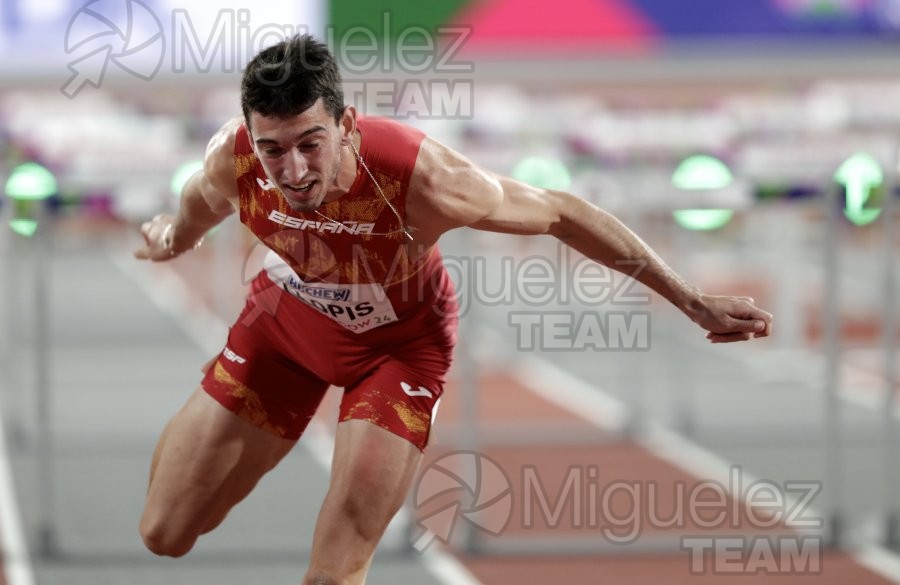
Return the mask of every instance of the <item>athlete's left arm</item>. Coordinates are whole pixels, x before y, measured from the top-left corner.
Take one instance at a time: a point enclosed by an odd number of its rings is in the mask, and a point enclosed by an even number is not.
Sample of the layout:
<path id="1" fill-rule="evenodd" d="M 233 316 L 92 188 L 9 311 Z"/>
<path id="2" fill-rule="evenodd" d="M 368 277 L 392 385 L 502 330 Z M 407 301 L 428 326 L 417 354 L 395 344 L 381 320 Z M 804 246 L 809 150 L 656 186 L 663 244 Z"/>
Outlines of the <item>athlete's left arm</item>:
<path id="1" fill-rule="evenodd" d="M 433 212 L 432 218 L 439 218 L 445 230 L 464 225 L 481 230 L 524 235 L 550 234 L 592 259 L 635 278 L 661 295 L 708 332 L 707 338 L 714 342 L 738 341 L 767 336 L 771 331 L 772 315 L 756 306 L 752 298 L 709 295 L 687 282 L 665 263 L 655 251 L 613 215 L 570 193 L 533 187 L 513 179 L 484 170 L 452 150 L 426 138 L 416 174 L 424 180 L 422 186 Z"/>

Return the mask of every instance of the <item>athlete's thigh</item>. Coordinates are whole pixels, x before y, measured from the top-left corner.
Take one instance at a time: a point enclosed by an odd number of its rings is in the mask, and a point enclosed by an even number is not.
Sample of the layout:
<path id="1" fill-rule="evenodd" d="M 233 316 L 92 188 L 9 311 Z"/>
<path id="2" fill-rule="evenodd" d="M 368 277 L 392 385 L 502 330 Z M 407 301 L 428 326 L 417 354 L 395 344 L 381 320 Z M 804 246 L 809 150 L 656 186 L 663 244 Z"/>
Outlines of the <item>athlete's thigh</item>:
<path id="1" fill-rule="evenodd" d="M 321 577 L 349 583 L 363 583 L 375 549 L 388 524 L 406 498 L 427 445 L 437 404 L 443 390 L 444 377 L 449 366 L 451 347 L 425 343 L 418 347 L 406 347 L 404 351 L 396 350 L 365 376 L 346 387 L 341 404 L 335 443 L 331 482 L 316 527 L 309 577 L 315 579 Z"/>
<path id="2" fill-rule="evenodd" d="M 428 444 L 434 419 L 444 387 L 446 373 L 449 368 L 450 358 L 449 349 L 425 347 L 417 351 L 393 357 L 385 361 L 366 376 L 354 384 L 347 386 L 341 403 L 339 421 L 363 420 L 378 426 L 416 446 L 422 452 Z"/>
<path id="3" fill-rule="evenodd" d="M 377 502 L 383 502 L 388 510 L 403 503 L 407 490 L 422 457 L 422 451 L 408 440 L 367 421 L 359 420 L 349 420 L 337 424 L 331 479 L 331 488 L 339 492 L 347 490 L 365 494 L 373 507 L 378 507 Z"/>
<path id="4" fill-rule="evenodd" d="M 290 451 L 297 440 L 283 438 L 252 424 L 226 409 L 202 388 L 198 388 L 167 426 L 155 453 L 142 524 L 145 533 L 164 522 L 167 536 L 174 539 L 195 537 L 213 527 L 231 507 L 246 496 L 262 476 L 273 467 Z"/>
<path id="5" fill-rule="evenodd" d="M 154 454 L 146 506 L 141 522 L 141 531 L 148 546 L 162 554 L 185 553 L 197 536 L 215 527 L 235 504 L 245 497 L 256 484 L 294 445 L 315 413 L 329 385 L 288 356 L 291 340 L 284 335 L 274 312 L 260 309 L 259 299 L 272 288 L 258 277 L 243 310 L 229 331 L 227 342 L 221 353 L 206 369 L 202 384 L 167 426 Z"/>
<path id="6" fill-rule="evenodd" d="M 386 361 L 361 380 L 345 389 L 335 440 L 331 482 L 316 528 L 311 566 L 325 575 L 353 576 L 350 581 L 361 580 L 384 530 L 405 499 L 413 480 L 429 437 L 434 408 L 441 394 L 443 367 L 415 366 L 392 359 Z"/>
<path id="7" fill-rule="evenodd" d="M 337 428 L 330 486 L 317 521 L 307 580 L 322 579 L 322 582 L 363 583 L 376 548 L 388 524 L 402 504 L 411 485 L 422 456 L 418 447 L 384 428 L 362 420 L 350 420 L 339 423 Z"/>

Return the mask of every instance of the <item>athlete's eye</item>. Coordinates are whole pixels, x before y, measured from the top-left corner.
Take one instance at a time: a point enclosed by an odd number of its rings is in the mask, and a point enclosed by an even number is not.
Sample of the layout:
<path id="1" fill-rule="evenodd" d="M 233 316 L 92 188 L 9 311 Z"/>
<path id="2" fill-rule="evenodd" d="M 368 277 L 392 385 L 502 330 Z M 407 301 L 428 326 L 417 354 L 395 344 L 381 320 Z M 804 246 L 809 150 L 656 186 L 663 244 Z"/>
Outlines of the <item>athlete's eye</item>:
<path id="1" fill-rule="evenodd" d="M 315 142 L 316 143 L 307 143 L 300 145 L 300 149 L 303 150 L 309 151 L 317 149 L 319 147 L 319 143 Z"/>

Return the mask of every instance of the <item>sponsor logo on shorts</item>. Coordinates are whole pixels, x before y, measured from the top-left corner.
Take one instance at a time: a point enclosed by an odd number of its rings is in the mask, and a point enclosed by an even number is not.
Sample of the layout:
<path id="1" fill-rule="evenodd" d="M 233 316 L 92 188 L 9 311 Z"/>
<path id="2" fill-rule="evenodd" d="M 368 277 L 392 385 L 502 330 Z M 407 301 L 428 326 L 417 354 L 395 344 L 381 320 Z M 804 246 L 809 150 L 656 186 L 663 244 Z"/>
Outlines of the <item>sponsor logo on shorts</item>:
<path id="1" fill-rule="evenodd" d="M 230 361 L 240 364 L 246 363 L 246 359 L 238 355 L 227 347 L 226 346 L 223 352 L 224 357 Z"/>
<path id="2" fill-rule="evenodd" d="M 340 301 L 349 301 L 351 292 L 350 289 L 344 288 L 340 289 L 312 286 L 304 283 L 293 277 L 289 277 L 288 284 L 299 292 L 320 299 Z"/>
<path id="3" fill-rule="evenodd" d="M 289 228 L 318 231 L 324 233 L 348 233 L 352 235 L 362 235 L 374 233 L 375 223 L 362 223 L 351 221 L 341 222 L 329 221 L 321 222 L 289 216 L 273 209 L 268 217 L 269 220 Z"/>
<path id="4" fill-rule="evenodd" d="M 413 397 L 422 397 L 433 398 L 433 393 L 425 387 L 419 386 L 418 389 L 414 389 L 411 385 L 405 382 L 400 383 L 401 388 L 408 396 Z"/>

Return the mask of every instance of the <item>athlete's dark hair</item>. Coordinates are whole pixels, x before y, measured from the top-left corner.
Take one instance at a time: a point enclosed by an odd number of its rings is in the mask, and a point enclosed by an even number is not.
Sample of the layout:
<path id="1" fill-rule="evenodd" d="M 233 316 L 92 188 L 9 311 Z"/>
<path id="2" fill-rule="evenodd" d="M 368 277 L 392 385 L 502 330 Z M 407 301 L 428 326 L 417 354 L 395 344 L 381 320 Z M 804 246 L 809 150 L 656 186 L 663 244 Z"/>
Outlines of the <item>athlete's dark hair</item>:
<path id="1" fill-rule="evenodd" d="M 336 123 L 340 121 L 345 106 L 340 73 L 334 58 L 326 45 L 309 35 L 296 35 L 258 53 L 246 66 L 241 85 L 241 105 L 244 117 L 249 129 L 250 112 L 254 112 L 267 117 L 286 118 L 296 116 L 312 106 L 319 98 L 323 98 L 325 108 L 334 116 Z"/>

